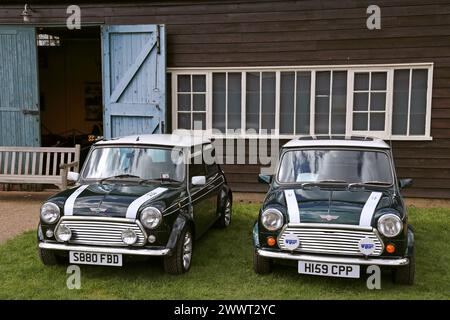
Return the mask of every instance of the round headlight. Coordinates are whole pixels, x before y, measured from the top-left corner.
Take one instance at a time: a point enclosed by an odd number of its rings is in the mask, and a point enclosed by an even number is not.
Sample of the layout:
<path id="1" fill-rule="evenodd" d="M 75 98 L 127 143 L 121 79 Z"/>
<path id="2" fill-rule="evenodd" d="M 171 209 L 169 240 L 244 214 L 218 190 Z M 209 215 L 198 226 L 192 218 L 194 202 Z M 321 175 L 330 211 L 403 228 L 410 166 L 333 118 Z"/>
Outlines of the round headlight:
<path id="1" fill-rule="evenodd" d="M 56 239 L 61 242 L 66 242 L 70 240 L 72 235 L 72 233 L 69 227 L 68 227 L 63 224 L 61 224 L 56 230 L 55 235 Z"/>
<path id="2" fill-rule="evenodd" d="M 56 222 L 59 218 L 60 214 L 60 210 L 58 206 L 56 204 L 49 202 L 48 202 L 43 205 L 42 204 L 40 215 L 42 223 L 43 222 L 47 224 L 52 224 Z"/>
<path id="3" fill-rule="evenodd" d="M 137 239 L 137 236 L 134 230 L 130 229 L 127 229 L 123 231 L 121 236 L 124 243 L 128 245 L 132 245 L 136 243 Z"/>
<path id="4" fill-rule="evenodd" d="M 279 229 L 283 226 L 283 216 L 282 214 L 279 210 L 271 208 L 273 209 L 268 209 L 263 212 L 261 216 L 261 221 L 263 225 L 266 229 L 271 231 L 275 231 Z"/>
<path id="5" fill-rule="evenodd" d="M 148 207 L 143 210 L 141 214 L 140 220 L 143 225 L 147 228 L 149 229 L 153 229 L 159 226 L 162 220 L 162 213 L 157 208 L 153 207 Z"/>
<path id="6" fill-rule="evenodd" d="M 381 234 L 387 237 L 394 237 L 401 233 L 401 232 L 403 228 L 403 224 L 401 220 L 397 215 L 393 214 L 386 214 L 379 218 L 378 223 L 378 229 Z"/>

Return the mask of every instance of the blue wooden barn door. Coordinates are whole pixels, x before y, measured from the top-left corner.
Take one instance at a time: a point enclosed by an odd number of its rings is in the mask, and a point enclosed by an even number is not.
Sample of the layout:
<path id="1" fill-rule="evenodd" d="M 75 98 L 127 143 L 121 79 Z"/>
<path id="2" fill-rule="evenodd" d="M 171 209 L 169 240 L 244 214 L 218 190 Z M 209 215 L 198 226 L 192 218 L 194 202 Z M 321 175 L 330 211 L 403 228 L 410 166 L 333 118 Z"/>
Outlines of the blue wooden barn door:
<path id="1" fill-rule="evenodd" d="M 103 68 L 104 116 L 104 134 L 106 139 L 127 135 L 149 133 L 164 133 L 165 111 L 165 86 L 166 72 L 165 49 L 165 30 L 163 25 L 133 25 L 115 26 L 103 26 L 102 31 Z"/>
<path id="2" fill-rule="evenodd" d="M 27 26 L 0 26 L 0 146 L 40 146 L 40 128 L 39 105 L 36 40 L 35 28 Z"/>

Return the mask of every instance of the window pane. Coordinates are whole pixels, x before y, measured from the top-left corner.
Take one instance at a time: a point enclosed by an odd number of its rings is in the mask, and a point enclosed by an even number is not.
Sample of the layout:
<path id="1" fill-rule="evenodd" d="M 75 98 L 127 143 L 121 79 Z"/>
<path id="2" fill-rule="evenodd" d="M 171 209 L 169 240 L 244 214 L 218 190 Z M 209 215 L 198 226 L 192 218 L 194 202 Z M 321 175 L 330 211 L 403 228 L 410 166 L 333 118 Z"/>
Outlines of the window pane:
<path id="1" fill-rule="evenodd" d="M 196 111 L 206 111 L 206 98 L 205 94 L 194 94 L 193 97 L 193 110 Z"/>
<path id="2" fill-rule="evenodd" d="M 370 116 L 370 130 L 379 131 L 384 131 L 385 129 L 385 113 L 371 113 Z"/>
<path id="3" fill-rule="evenodd" d="M 193 75 L 193 80 L 192 78 L 193 84 L 193 92 L 206 92 L 206 76 L 204 75 Z"/>
<path id="4" fill-rule="evenodd" d="M 427 90 L 428 70 L 417 69 L 412 71 L 412 81 L 411 85 L 412 89 L 411 95 L 410 118 L 410 135 L 421 135 L 425 134 L 426 109 L 427 95 Z"/>
<path id="5" fill-rule="evenodd" d="M 179 75 L 178 78 L 178 92 L 191 92 L 191 76 L 189 75 Z"/>
<path id="6" fill-rule="evenodd" d="M 212 121 L 212 128 L 215 129 L 220 130 L 221 133 L 225 133 L 225 116 L 226 106 L 225 85 L 226 77 L 225 73 L 213 73 L 213 99 L 212 104 L 213 102 Z"/>
<path id="7" fill-rule="evenodd" d="M 266 129 L 268 134 L 272 133 L 270 130 L 275 128 L 275 86 L 276 80 L 274 72 L 262 72 L 262 106 L 261 125 L 261 129 Z"/>
<path id="8" fill-rule="evenodd" d="M 322 71 L 320 72 L 316 72 L 316 88 L 315 111 L 315 134 L 329 134 L 329 118 L 330 80 L 330 71 Z"/>
<path id="9" fill-rule="evenodd" d="M 178 113 L 178 128 L 181 129 L 186 129 L 190 130 L 191 128 L 191 114 L 189 113 Z"/>
<path id="10" fill-rule="evenodd" d="M 297 93 L 296 102 L 296 134 L 310 134 L 310 112 L 311 90 L 311 72 L 297 72 L 297 82 L 296 95 Z"/>
<path id="11" fill-rule="evenodd" d="M 355 73 L 354 78 L 354 90 L 360 91 L 361 90 L 369 90 L 369 73 Z"/>
<path id="12" fill-rule="evenodd" d="M 181 111 L 190 111 L 191 109 L 191 95 L 189 94 L 178 94 L 178 110 Z"/>
<path id="13" fill-rule="evenodd" d="M 353 116 L 353 130 L 360 131 L 367 131 L 368 127 L 368 113 L 354 113 Z"/>
<path id="14" fill-rule="evenodd" d="M 386 90 L 386 85 L 387 73 L 385 72 L 372 72 L 371 77 L 371 90 Z"/>
<path id="15" fill-rule="evenodd" d="M 206 128 L 206 114 L 204 113 L 193 113 L 193 121 L 192 128 L 196 130 L 205 130 Z"/>
<path id="16" fill-rule="evenodd" d="M 368 93 L 366 92 L 356 92 L 355 94 L 354 92 L 353 110 L 358 111 L 367 111 L 368 109 Z"/>
<path id="17" fill-rule="evenodd" d="M 409 87 L 409 70 L 394 70 L 393 105 L 392 133 L 400 135 L 403 134 L 407 134 L 407 125 L 408 109 Z"/>
<path id="18" fill-rule="evenodd" d="M 259 118 L 260 96 L 260 73 L 256 72 L 248 72 L 246 75 L 246 91 L 247 89 L 246 96 L 246 129 L 254 129 L 259 133 Z"/>
<path id="19" fill-rule="evenodd" d="M 380 110 L 385 110 L 386 102 L 386 93 L 384 92 L 372 92 L 371 95 L 371 110 L 382 111 Z"/>
<path id="20" fill-rule="evenodd" d="M 332 103 L 331 126 L 331 134 L 345 134 L 346 126 L 346 117 L 347 83 L 347 71 L 340 71 L 338 72 L 333 72 L 332 97 Z"/>
<path id="21" fill-rule="evenodd" d="M 228 129 L 240 129 L 241 127 L 241 73 L 229 73 L 228 76 Z"/>
<path id="22" fill-rule="evenodd" d="M 280 134 L 294 134 L 294 107 L 295 87 L 295 72 L 281 72 L 280 77 Z"/>

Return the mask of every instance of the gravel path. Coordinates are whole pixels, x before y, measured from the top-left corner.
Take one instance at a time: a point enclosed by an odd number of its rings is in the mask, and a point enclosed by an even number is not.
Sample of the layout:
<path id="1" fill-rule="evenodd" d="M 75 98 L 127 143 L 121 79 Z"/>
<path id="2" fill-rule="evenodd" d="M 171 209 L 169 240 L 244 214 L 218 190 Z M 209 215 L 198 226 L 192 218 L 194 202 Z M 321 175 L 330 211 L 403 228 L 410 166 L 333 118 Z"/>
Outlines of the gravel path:
<path id="1" fill-rule="evenodd" d="M 36 229 L 39 221 L 39 210 L 42 203 L 54 193 L 51 192 L 0 192 L 0 244 L 17 235 L 30 230 Z"/>

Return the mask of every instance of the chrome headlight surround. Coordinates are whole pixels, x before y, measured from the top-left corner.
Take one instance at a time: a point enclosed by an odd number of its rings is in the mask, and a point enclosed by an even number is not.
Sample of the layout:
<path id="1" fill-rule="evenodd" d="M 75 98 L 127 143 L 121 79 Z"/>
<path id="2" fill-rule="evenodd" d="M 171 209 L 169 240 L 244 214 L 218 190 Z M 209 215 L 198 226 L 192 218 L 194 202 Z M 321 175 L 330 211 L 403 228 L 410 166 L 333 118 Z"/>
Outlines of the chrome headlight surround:
<path id="1" fill-rule="evenodd" d="M 154 229 L 158 227 L 161 224 L 162 220 L 162 214 L 160 210 L 158 208 L 154 207 L 148 207 L 144 209 L 143 209 L 140 216 L 140 221 L 145 228 L 150 229 Z"/>
<path id="2" fill-rule="evenodd" d="M 47 202 L 42 205 L 40 212 L 40 217 L 42 222 L 46 224 L 53 224 L 58 221 L 58 220 L 60 216 L 60 208 L 55 204 L 51 202 Z"/>
<path id="3" fill-rule="evenodd" d="M 284 223 L 284 218 L 282 213 L 278 210 L 274 208 L 269 208 L 264 211 L 261 215 L 261 223 L 267 230 L 272 231 L 280 230 Z"/>
<path id="4" fill-rule="evenodd" d="M 379 218 L 377 226 L 378 231 L 384 236 L 390 238 L 394 237 L 398 235 L 402 232 L 403 228 L 403 223 L 402 221 L 397 215 L 393 214 L 385 214 Z"/>

